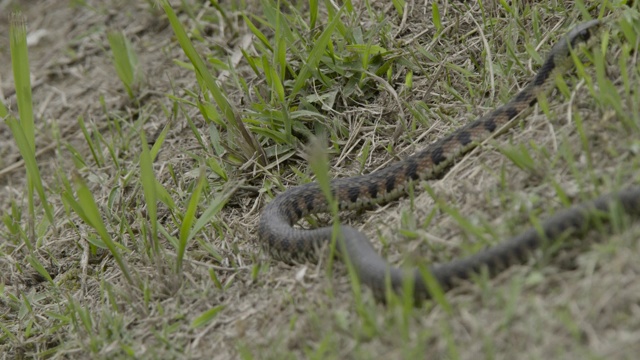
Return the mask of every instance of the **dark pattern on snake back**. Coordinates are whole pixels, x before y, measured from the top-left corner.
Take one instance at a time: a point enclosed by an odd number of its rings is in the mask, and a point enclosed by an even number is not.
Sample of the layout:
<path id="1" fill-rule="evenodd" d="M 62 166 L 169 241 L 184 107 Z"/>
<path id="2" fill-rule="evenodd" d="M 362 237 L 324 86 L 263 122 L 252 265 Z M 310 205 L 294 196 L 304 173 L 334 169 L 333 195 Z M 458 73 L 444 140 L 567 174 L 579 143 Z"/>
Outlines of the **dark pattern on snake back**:
<path id="1" fill-rule="evenodd" d="M 532 81 L 504 105 L 466 125 L 404 160 L 367 175 L 332 180 L 330 184 L 331 191 L 341 210 L 360 208 L 389 201 L 404 195 L 412 182 L 431 179 L 441 176 L 453 162 L 485 140 L 506 130 L 516 124 L 513 120 L 536 103 L 539 96 L 553 90 L 555 77 L 568 70 L 573 62 L 570 56 L 572 49 L 590 44 L 602 23 L 596 19 L 577 26 L 565 35 L 553 48 Z M 577 232 L 588 228 L 591 221 L 598 211 L 607 211 L 615 203 L 619 203 L 626 213 L 636 214 L 640 213 L 640 187 L 634 187 L 587 202 L 559 212 L 541 224 L 541 230 L 530 229 L 495 246 L 468 257 L 429 267 L 429 272 L 444 291 L 448 290 L 459 280 L 463 280 L 485 269 L 492 275 L 515 263 L 526 261 L 531 251 L 541 246 L 544 241 L 552 240 L 569 231 Z M 278 196 L 264 208 L 258 227 L 258 236 L 266 250 L 275 258 L 289 263 L 316 260 L 318 251 L 332 241 L 332 226 L 308 230 L 295 228 L 294 224 L 304 216 L 329 211 L 328 202 L 316 182 L 291 188 Z M 417 301 L 431 296 L 419 269 L 404 271 L 390 265 L 375 251 L 366 236 L 350 226 L 341 225 L 337 237 L 337 249 L 342 258 L 351 263 L 361 281 L 371 288 L 378 299 L 384 300 L 387 280 L 394 291 L 401 292 L 408 275 Z"/>

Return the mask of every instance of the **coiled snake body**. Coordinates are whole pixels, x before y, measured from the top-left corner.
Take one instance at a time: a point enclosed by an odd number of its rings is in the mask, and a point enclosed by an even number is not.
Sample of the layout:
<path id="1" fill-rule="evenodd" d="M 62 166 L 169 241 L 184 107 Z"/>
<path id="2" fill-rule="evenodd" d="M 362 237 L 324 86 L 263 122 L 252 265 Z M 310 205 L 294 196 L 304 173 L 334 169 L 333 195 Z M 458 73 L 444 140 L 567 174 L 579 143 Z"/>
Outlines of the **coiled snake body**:
<path id="1" fill-rule="evenodd" d="M 579 46 L 585 46 L 595 38 L 596 31 L 603 24 L 598 20 L 593 20 L 576 26 L 553 47 L 544 63 L 530 83 L 504 105 L 468 124 L 404 160 L 367 175 L 332 180 L 330 184 L 331 191 L 341 210 L 360 208 L 389 201 L 404 195 L 411 182 L 436 178 L 441 175 L 451 164 L 480 143 L 514 125 L 513 119 L 536 103 L 539 95 L 550 91 L 554 86 L 555 77 L 566 71 L 572 65 L 571 51 Z M 456 279 L 467 279 L 484 268 L 492 275 L 517 262 L 525 261 L 532 250 L 568 231 L 577 231 L 586 229 L 597 211 L 608 211 L 613 203 L 619 203 L 626 213 L 640 214 L 640 187 L 632 187 L 559 212 L 541 224 L 539 229 L 530 229 L 497 245 L 469 257 L 431 266 L 429 272 L 444 291 L 452 287 Z M 317 182 L 294 187 L 279 195 L 265 207 L 258 225 L 258 236 L 264 247 L 274 257 L 288 263 L 316 259 L 317 251 L 331 242 L 333 228 L 326 227 L 309 230 L 294 228 L 294 224 L 303 217 L 314 213 L 329 212 L 329 205 Z M 413 284 L 414 297 L 417 301 L 431 296 L 420 271 L 416 269 L 408 272 L 389 265 L 373 248 L 366 236 L 350 226 L 341 225 L 337 234 L 337 249 L 339 254 L 352 265 L 361 281 L 371 288 L 377 298 L 384 300 L 388 283 L 395 292 L 401 292 L 407 280 Z"/>

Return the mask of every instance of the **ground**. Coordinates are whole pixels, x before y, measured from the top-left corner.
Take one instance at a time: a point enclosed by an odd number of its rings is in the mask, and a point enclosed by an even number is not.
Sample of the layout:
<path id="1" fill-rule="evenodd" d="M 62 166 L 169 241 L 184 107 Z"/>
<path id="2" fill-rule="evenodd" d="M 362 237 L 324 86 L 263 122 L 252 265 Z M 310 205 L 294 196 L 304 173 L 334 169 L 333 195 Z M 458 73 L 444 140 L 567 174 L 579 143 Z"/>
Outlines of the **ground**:
<path id="1" fill-rule="evenodd" d="M 492 279 L 482 275 L 446 293 L 443 301 L 426 300 L 419 308 L 401 301 L 377 303 L 367 289 L 352 285 L 344 265 L 325 256 L 319 263 L 287 264 L 272 259 L 260 246 L 255 229 L 262 209 L 275 195 L 315 177 L 306 156 L 314 134 L 325 141 L 330 177 L 346 177 L 373 171 L 410 154 L 510 99 L 534 75 L 551 46 L 575 24 L 593 17 L 606 18 L 609 24 L 583 66 L 562 76 L 561 85 L 509 132 L 486 142 L 459 161 L 440 179 L 417 185 L 405 199 L 362 211 L 344 213 L 341 219 L 369 235 L 378 251 L 394 265 L 427 264 L 469 255 L 520 232 L 561 209 L 637 183 L 640 173 L 639 19 L 637 3 L 568 1 L 508 2 L 347 2 L 334 23 L 338 3 L 240 2 L 171 1 L 172 9 L 242 124 L 236 124 L 216 104 L 204 75 L 197 76 L 164 9 L 152 1 L 125 2 L 0 0 L 0 99 L 10 113 L 0 125 L 0 352 L 3 358 L 418 358 L 635 358 L 640 349 L 639 225 L 629 216 L 614 217 L 614 224 L 598 226 L 579 241 L 570 237 L 554 243 L 524 265 L 514 266 Z M 20 11 L 26 20 L 35 125 L 36 159 L 53 222 L 47 217 L 41 197 L 29 197 L 26 163 L 7 119 L 19 116 L 11 62 L 9 13 Z M 137 59 L 138 77 L 129 96 L 116 70 L 108 33 L 123 33 Z M 92 197 L 115 249 L 109 249 L 96 227 L 73 206 L 74 198 L 83 206 Z M 180 238 L 193 217 L 206 219 L 201 230 Z M 145 172 L 145 148 L 155 145 L 152 172 Z M 157 215 L 148 200 L 149 183 L 157 189 Z M 328 222 L 322 217 L 306 219 L 315 226 Z"/>

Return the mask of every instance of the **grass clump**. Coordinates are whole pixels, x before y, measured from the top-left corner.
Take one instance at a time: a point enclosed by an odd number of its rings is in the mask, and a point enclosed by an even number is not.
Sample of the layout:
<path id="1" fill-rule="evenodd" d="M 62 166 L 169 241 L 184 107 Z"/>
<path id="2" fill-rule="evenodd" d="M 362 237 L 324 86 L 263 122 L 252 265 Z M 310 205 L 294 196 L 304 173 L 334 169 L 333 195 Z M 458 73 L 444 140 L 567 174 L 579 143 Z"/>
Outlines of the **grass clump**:
<path id="1" fill-rule="evenodd" d="M 410 154 L 511 98 L 540 66 L 549 48 L 578 19 L 603 17 L 614 20 L 589 59 L 559 81 L 559 87 L 514 130 L 487 143 L 460 161 L 441 179 L 413 189 L 408 199 L 363 212 L 340 214 L 339 222 L 363 230 L 392 264 L 425 268 L 491 246 L 571 204 L 636 183 L 639 174 L 638 109 L 638 4 L 565 2 L 560 9 L 555 1 L 414 4 L 410 2 L 292 2 L 263 0 L 243 3 L 201 2 L 118 4 L 41 5 L 23 9 L 33 28 L 26 28 L 17 15 L 10 24 L 0 23 L 0 61 L 12 57 L 12 69 L 0 67 L 0 119 L 0 210 L 0 352 L 9 357 L 88 358 L 365 358 L 416 358 L 516 357 L 523 353 L 535 358 L 583 356 L 622 358 L 633 356 L 640 322 L 634 311 L 638 302 L 637 229 L 626 217 L 613 214 L 614 226 L 595 229 L 585 245 L 560 243 L 527 265 L 512 268 L 494 280 L 480 274 L 472 283 L 442 294 L 432 282 L 433 300 L 416 309 L 408 297 L 390 297 L 388 306 L 377 304 L 346 267 L 309 264 L 283 265 L 262 254 L 254 232 L 261 209 L 277 192 L 316 179 L 325 189 L 331 178 L 371 172 Z M 300 222 L 302 227 L 338 223 L 337 211 Z M 53 32 L 46 42 L 27 46 L 30 34 L 43 27 Z M 312 151 L 308 162 L 300 149 L 318 135 L 327 141 Z M 0 4 L 0 12 L 21 4 Z"/>

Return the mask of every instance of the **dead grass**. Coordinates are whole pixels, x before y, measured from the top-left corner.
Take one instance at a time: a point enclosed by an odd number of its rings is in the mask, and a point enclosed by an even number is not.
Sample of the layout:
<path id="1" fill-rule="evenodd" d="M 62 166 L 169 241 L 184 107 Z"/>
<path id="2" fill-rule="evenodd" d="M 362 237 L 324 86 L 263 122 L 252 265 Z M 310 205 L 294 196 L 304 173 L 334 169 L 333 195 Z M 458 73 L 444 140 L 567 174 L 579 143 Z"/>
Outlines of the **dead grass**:
<path id="1" fill-rule="evenodd" d="M 312 178 L 301 149 L 309 133 L 325 133 L 329 139 L 332 176 L 349 176 L 379 168 L 422 147 L 510 98 L 531 76 L 553 42 L 587 13 L 635 20 L 631 33 L 639 34 L 638 11 L 618 4 L 542 1 L 508 9 L 491 0 L 484 6 L 438 1 L 441 25 L 434 21 L 431 4 L 408 2 L 401 16 L 392 3 L 357 2 L 341 21 L 363 41 L 389 50 L 382 58 L 371 57 L 371 70 L 391 59 L 389 70 L 361 78 L 362 62 L 350 53 L 336 29 L 333 60 L 319 63 L 324 79 L 314 70 L 293 104 L 278 99 L 278 83 L 254 71 L 240 52 L 278 64 L 240 15 L 247 15 L 272 45 L 275 31 L 264 20 L 268 7 L 249 1 L 246 12 L 238 3 L 220 3 L 220 12 L 199 2 L 173 6 L 201 56 L 210 63 L 221 86 L 267 154 L 266 166 L 242 159 L 237 134 L 203 115 L 194 102 L 203 99 L 193 71 L 177 62 L 188 62 L 163 11 L 144 2 L 107 2 L 2 1 L 0 16 L 20 8 L 29 22 L 28 34 L 46 29 L 46 36 L 29 47 L 32 77 L 38 163 L 55 215 L 57 233 L 40 218 L 28 219 L 25 170 L 8 126 L 0 123 L 0 206 L 5 224 L 0 230 L 0 347 L 2 358 L 382 358 L 634 358 L 640 349 L 639 225 L 628 222 L 621 228 L 594 230 L 584 242 L 571 241 L 491 280 L 483 278 L 446 293 L 451 312 L 429 301 L 420 308 L 376 304 L 366 290 L 361 304 L 356 302 L 346 273 L 341 264 L 328 276 L 325 263 L 290 266 L 271 260 L 256 243 L 255 228 L 260 211 L 276 192 Z M 586 77 L 566 76 L 570 97 L 555 93 L 548 101 L 549 112 L 538 108 L 519 126 L 460 161 L 446 176 L 428 186 L 476 227 L 470 233 L 438 207 L 426 192 L 367 212 L 345 214 L 343 219 L 370 235 L 379 250 L 394 264 L 439 262 L 469 254 L 525 229 L 532 219 L 546 218 L 563 207 L 558 188 L 574 203 L 632 184 L 640 177 L 638 128 L 640 124 L 638 43 L 626 43 L 614 21 L 605 64 L 609 89 L 588 65 Z M 111 235 L 121 243 L 125 261 L 135 277 L 129 284 L 107 250 L 95 245 L 96 232 L 62 203 L 63 179 L 72 172 L 81 176 L 88 185 Z M 167 125 L 170 130 L 153 165 L 155 176 L 176 204 L 159 203 L 160 252 L 150 250 L 149 210 L 140 176 L 141 130 L 153 145 Z M 176 240 L 202 167 L 207 175 L 198 215 L 217 199 L 224 184 L 240 184 L 223 209 L 188 243 L 181 271 L 176 272 Z M 320 5 L 316 29 L 302 28 L 314 6 L 283 3 L 281 12 L 288 15 L 298 42 L 287 49 L 287 65 L 297 70 L 329 21 L 325 5 Z M 112 65 L 106 33 L 112 30 L 123 31 L 137 55 L 144 77 L 130 100 Z M 7 36 L 0 39 L 0 99 L 17 114 Z M 290 139 L 280 142 L 258 129 L 275 129 L 286 135 L 286 122 L 278 123 L 283 103 L 290 112 L 303 109 L 317 112 L 294 121 Z M 503 153 L 523 151 L 534 160 L 534 167 L 518 166 Z M 30 227 L 35 227 L 37 250 L 29 255 L 21 239 Z M 42 263 L 54 281 L 48 283 L 28 261 L 30 255 Z M 609 102 L 601 89 L 617 93 L 621 100 Z M 87 123 L 88 137 L 79 129 L 79 116 Z M 8 22 L 0 21 L 0 34 L 8 34 Z M 284 75 L 283 88 L 291 91 L 291 79 Z M 221 165 L 228 180 L 211 169 Z"/>

